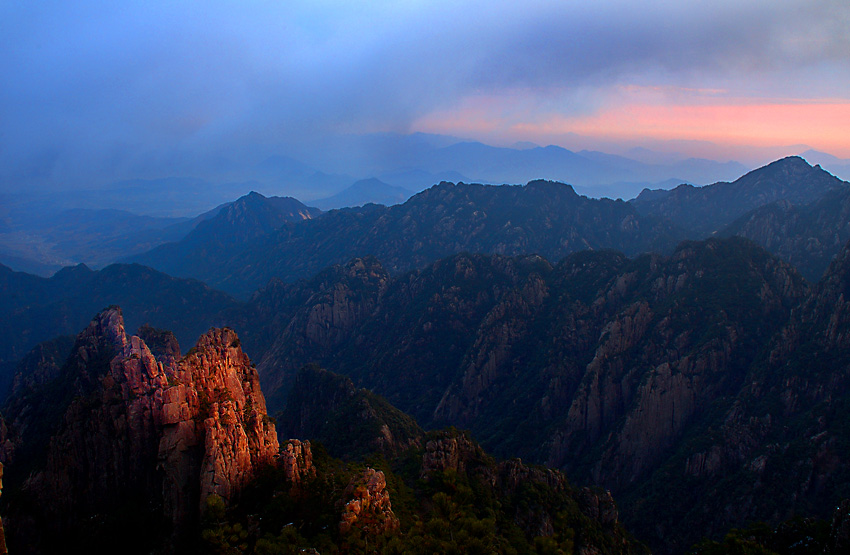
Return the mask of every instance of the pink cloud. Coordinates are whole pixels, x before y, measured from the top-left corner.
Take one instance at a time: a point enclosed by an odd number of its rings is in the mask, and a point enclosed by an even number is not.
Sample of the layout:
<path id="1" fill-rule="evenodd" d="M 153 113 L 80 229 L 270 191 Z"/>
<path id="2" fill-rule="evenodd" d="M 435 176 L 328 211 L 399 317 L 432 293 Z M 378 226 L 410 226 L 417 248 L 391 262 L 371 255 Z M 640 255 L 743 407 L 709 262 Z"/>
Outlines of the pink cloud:
<path id="1" fill-rule="evenodd" d="M 467 98 L 457 109 L 432 114 L 418 121 L 415 127 L 419 130 L 475 137 L 484 140 L 528 140 L 538 142 L 558 142 L 557 137 L 572 134 L 613 141 L 668 140 L 686 140 L 709 141 L 720 145 L 761 147 L 804 144 L 844 157 L 850 157 L 850 101 L 843 99 L 732 99 L 724 97 L 724 91 L 684 89 L 658 96 L 659 88 L 621 88 L 625 95 L 611 97 L 608 102 L 589 114 L 572 116 L 556 112 L 542 113 L 531 108 L 520 110 L 513 108 L 513 98 L 499 100 L 488 97 Z"/>

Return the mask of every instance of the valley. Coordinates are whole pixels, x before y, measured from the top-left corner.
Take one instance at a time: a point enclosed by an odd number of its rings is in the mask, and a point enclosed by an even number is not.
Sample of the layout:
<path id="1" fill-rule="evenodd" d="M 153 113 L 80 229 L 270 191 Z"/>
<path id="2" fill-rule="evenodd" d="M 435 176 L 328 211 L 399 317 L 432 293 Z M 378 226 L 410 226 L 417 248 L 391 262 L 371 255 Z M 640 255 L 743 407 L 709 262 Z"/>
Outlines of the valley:
<path id="1" fill-rule="evenodd" d="M 619 553 L 680 553 L 754 522 L 783 523 L 800 516 L 827 522 L 850 493 L 846 467 L 847 343 L 850 244 L 841 215 L 848 184 L 795 156 L 772 163 L 732 182 L 643 193 L 632 202 L 582 197 L 568 185 L 538 180 L 521 187 L 441 183 L 398 205 L 335 209 L 323 214 L 294 200 L 251 193 L 202 219 L 181 239 L 99 270 L 75 265 L 46 278 L 2 268 L 2 317 L 3 450 L 8 545 L 33 547 L 33 530 L 48 525 L 61 534 L 103 535 L 102 550 L 111 549 L 111 526 L 148 526 L 156 530 L 145 550 L 167 541 L 192 549 L 243 542 L 242 551 L 284 543 L 343 551 L 373 540 L 389 553 L 436 549 L 438 521 L 484 550 L 523 545 L 521 553 L 552 547 Z M 251 511 L 306 511 L 315 515 L 290 532 L 250 524 Z M 148 506 L 140 522 L 76 521 L 75 517 Z M 341 497 L 355 492 L 375 514 L 338 512 Z M 257 484 L 262 482 L 292 500 L 279 509 Z M 439 503 L 452 503 L 461 516 L 449 518 Z M 33 512 L 50 497 L 54 513 Z M 817 541 L 844 542 L 835 532 Z M 140 478 L 127 492 L 127 472 Z M 336 521 L 333 533 L 315 527 Z"/>

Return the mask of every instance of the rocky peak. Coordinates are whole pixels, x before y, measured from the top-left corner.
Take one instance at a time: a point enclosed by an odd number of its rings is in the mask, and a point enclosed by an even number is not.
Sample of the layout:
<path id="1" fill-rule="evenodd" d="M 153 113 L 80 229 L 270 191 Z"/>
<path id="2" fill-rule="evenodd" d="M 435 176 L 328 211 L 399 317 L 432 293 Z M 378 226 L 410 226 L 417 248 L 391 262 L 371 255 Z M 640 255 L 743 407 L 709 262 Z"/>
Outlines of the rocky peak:
<path id="1" fill-rule="evenodd" d="M 196 345 L 179 364 L 177 379 L 186 384 L 191 383 L 198 392 L 207 395 L 208 402 L 232 401 L 238 410 L 244 410 L 247 403 L 257 403 L 256 409 L 266 413 L 265 398 L 259 392 L 259 377 L 249 358 L 241 349 L 241 343 L 236 333 L 228 328 L 210 330 L 200 337 Z"/>
<path id="2" fill-rule="evenodd" d="M 438 432 L 437 436 L 427 442 L 423 456 L 421 473 L 422 477 L 427 477 L 435 472 L 444 472 L 448 470 L 463 472 L 472 465 L 480 464 L 489 458 L 482 448 L 465 434 L 450 431 L 448 432 Z"/>
<path id="3" fill-rule="evenodd" d="M 386 481 L 384 473 L 367 467 L 362 474 L 353 478 L 345 490 L 343 495 L 344 503 L 339 528 L 341 534 L 347 534 L 355 527 L 370 535 L 381 534 L 399 528 L 399 521 L 392 510 L 389 492 L 386 488 Z"/>
<path id="4" fill-rule="evenodd" d="M 127 337 L 125 332 L 123 314 L 120 307 L 113 306 L 106 309 L 94 317 L 87 329 L 80 335 L 79 340 L 94 338 L 100 339 L 118 348 L 123 347 L 127 341 Z"/>
<path id="5" fill-rule="evenodd" d="M 181 358 L 181 354 L 179 344 L 174 334 L 170 331 L 157 329 L 148 325 L 144 325 L 139 328 L 137 335 L 143 340 L 154 355 L 159 360 L 168 359 L 169 363 L 173 363 L 177 361 Z"/>
<path id="6" fill-rule="evenodd" d="M 313 465 L 313 457 L 309 441 L 302 441 L 295 439 L 290 439 L 286 443 L 280 450 L 280 459 L 278 464 L 283 470 L 286 477 L 291 483 L 296 484 L 307 478 L 315 475 L 315 469 Z"/>
<path id="7" fill-rule="evenodd" d="M 208 496 L 216 494 L 229 503 L 262 466 L 276 462 L 279 446 L 274 425 L 268 417 L 256 370 L 242 351 L 236 333 L 227 328 L 209 330 L 185 359 L 175 360 L 179 349 L 171 333 L 143 330 L 143 334 L 155 341 L 159 359 L 140 336 L 126 336 L 120 308 L 112 307 L 95 317 L 79 337 L 61 376 L 12 406 L 18 411 L 12 424 L 22 431 L 20 441 L 39 442 L 38 434 L 27 433 L 29 419 L 42 419 L 56 412 L 61 421 L 49 441 L 46 464 L 33 472 L 23 485 L 23 494 L 57 532 L 73 530 L 93 514 L 107 514 L 131 500 L 144 500 L 143 505 L 172 521 L 177 532 L 196 519 Z M 72 397 L 65 394 L 57 380 L 87 384 Z M 32 408 L 53 403 L 53 412 Z M 58 389 L 66 401 L 51 398 Z M 309 445 L 300 460 L 310 460 Z M 47 422 L 38 425 L 47 430 L 56 425 Z M 26 520 L 34 515 L 20 515 Z"/>
<path id="8" fill-rule="evenodd" d="M 164 496 L 166 505 L 175 521 L 183 521 L 194 513 L 193 507 L 198 502 L 202 508 L 208 496 L 214 494 L 229 502 L 254 475 L 259 468 L 276 460 L 279 447 L 275 427 L 267 415 L 264 396 L 261 391 L 257 371 L 241 348 L 238 336 L 229 328 L 210 330 L 199 339 L 197 344 L 177 366 L 174 379 L 177 383 L 163 390 L 163 430 L 158 452 L 160 466 L 165 472 Z"/>
<path id="9" fill-rule="evenodd" d="M 706 237 L 722 229 L 751 210 L 781 200 L 786 200 L 794 204 L 809 204 L 823 197 L 829 192 L 846 186 L 846 183 L 819 168 L 813 168 L 801 157 L 788 157 L 752 171 L 731 183 L 721 182 L 701 187 L 678 187 L 670 191 L 654 191 L 647 194 L 642 193 L 634 202 L 634 206 L 643 214 L 666 218 L 687 232 L 691 238 Z"/>
<path id="10" fill-rule="evenodd" d="M 577 197 L 579 196 L 571 185 L 560 182 L 539 179 L 528 182 L 526 186 L 528 189 L 543 192 L 551 192 L 555 191 L 560 194 L 565 194 L 572 197 Z"/>

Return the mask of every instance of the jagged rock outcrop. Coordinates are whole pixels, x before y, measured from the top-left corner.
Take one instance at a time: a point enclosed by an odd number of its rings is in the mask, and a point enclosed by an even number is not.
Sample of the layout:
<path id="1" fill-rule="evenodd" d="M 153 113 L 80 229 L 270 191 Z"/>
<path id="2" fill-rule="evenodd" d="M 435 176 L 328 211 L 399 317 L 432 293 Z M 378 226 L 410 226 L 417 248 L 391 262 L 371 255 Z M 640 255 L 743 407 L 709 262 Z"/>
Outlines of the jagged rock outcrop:
<path id="1" fill-rule="evenodd" d="M 58 431 L 51 437 L 46 467 L 29 478 L 23 487 L 41 499 L 53 499 L 49 505 L 54 517 L 60 520 L 75 512 L 94 513 L 101 507 L 120 503 L 126 496 L 144 498 L 155 495 L 159 486 L 155 470 L 161 420 L 161 396 L 169 377 L 139 337 L 126 337 L 120 310 L 110 309 L 98 316 L 78 340 L 79 347 L 70 368 L 64 368 L 68 379 L 76 369 L 80 381 L 79 393 L 66 409 Z M 101 368 L 87 364 L 93 360 L 89 344 L 102 341 L 117 354 Z"/>
<path id="2" fill-rule="evenodd" d="M 165 475 L 163 493 L 166 510 L 176 522 L 182 522 L 195 513 L 193 502 L 202 507 L 209 496 L 215 493 L 227 503 L 251 478 L 257 469 L 273 462 L 278 452 L 278 442 L 274 425 L 267 416 L 264 398 L 260 390 L 258 374 L 241 348 L 235 332 L 227 328 L 211 331 L 200 338 L 196 346 L 174 369 L 173 381 L 178 382 L 163 390 L 163 429 L 158 451 L 160 465 Z"/>
<path id="3" fill-rule="evenodd" d="M 481 446 L 464 435 L 453 435 L 444 434 L 439 437 L 430 440 L 426 443 L 422 461 L 421 476 L 426 477 L 435 472 L 443 472 L 450 470 L 457 472 L 465 472 L 469 463 L 483 464 L 487 457 Z"/>
<path id="4" fill-rule="evenodd" d="M 344 504 L 339 525 L 340 534 L 347 534 L 355 527 L 370 535 L 383 534 L 399 528 L 399 521 L 392 510 L 389 492 L 386 488 L 386 481 L 384 473 L 367 467 L 361 475 L 355 477 L 346 488 L 343 494 Z"/>
<path id="5" fill-rule="evenodd" d="M 283 470 L 287 480 L 293 484 L 297 484 L 315 475 L 315 469 L 313 465 L 313 458 L 310 441 L 302 441 L 295 439 L 290 439 L 281 447 L 278 465 Z"/>
<path id="6" fill-rule="evenodd" d="M 145 332 L 162 340 L 155 346 L 162 357 L 158 360 L 140 337 L 126 335 L 121 310 L 115 306 L 99 314 L 78 337 L 72 353 L 56 380 L 8 405 L 24 457 L 14 456 L 10 468 L 21 462 L 21 473 L 29 473 L 20 490 L 39 509 L 33 512 L 29 502 L 12 508 L 14 520 L 51 530 L 68 532 L 81 522 L 94 526 L 87 518 L 135 503 L 152 518 L 163 517 L 179 531 L 196 518 L 207 497 L 214 494 L 229 502 L 262 466 L 275 462 L 279 450 L 274 424 L 268 419 L 257 372 L 241 349 L 235 331 L 215 328 L 200 338 L 196 347 L 183 359 L 175 361 L 179 349 L 171 334 Z M 40 469 L 34 453 L 45 448 L 44 442 L 49 442 L 46 461 Z"/>

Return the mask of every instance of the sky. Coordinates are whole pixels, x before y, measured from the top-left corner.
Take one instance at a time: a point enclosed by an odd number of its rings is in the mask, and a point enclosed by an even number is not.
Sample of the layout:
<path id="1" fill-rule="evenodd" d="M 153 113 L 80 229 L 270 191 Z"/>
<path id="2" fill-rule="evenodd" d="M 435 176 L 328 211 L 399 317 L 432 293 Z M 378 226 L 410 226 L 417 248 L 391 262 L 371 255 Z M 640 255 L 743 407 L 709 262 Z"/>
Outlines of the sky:
<path id="1" fill-rule="evenodd" d="M 269 1 L 265 2 L 47 1 L 6 0 L 0 6 L 0 185 L 5 188 L 75 186 L 118 179 L 227 172 L 271 155 L 320 150 L 334 137 L 378 133 L 436 133 L 507 146 L 519 141 L 622 152 L 636 146 L 728 160 L 752 161 L 806 147 L 850 159 L 850 4 L 846 0 L 542 1 L 405 1 L 393 2 Z"/>

